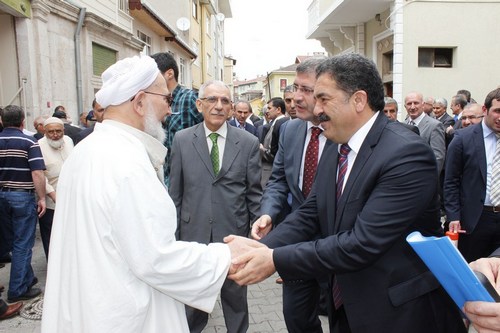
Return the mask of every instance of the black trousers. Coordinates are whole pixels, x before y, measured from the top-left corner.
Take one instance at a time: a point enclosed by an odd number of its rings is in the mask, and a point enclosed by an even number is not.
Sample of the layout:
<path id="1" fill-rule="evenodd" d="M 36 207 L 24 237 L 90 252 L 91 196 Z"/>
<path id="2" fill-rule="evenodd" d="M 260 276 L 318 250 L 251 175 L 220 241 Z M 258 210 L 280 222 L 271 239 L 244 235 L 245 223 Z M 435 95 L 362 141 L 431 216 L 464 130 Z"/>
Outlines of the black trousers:
<path id="1" fill-rule="evenodd" d="M 483 257 L 487 257 L 500 246 L 500 213 L 496 213 L 483 210 L 478 223 L 472 233 L 460 234 L 458 244 L 458 248 L 468 263 Z"/>

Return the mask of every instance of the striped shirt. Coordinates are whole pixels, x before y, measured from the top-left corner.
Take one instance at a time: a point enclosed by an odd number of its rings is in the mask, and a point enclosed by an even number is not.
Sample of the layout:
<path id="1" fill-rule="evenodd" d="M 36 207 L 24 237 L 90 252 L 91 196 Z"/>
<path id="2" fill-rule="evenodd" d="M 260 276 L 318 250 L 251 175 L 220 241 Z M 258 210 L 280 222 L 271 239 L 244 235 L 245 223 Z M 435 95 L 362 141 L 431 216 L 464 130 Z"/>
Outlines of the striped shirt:
<path id="1" fill-rule="evenodd" d="M 45 166 L 42 154 L 38 142 L 34 137 L 23 134 L 19 128 L 9 127 L 3 130 L 0 134 L 0 187 L 23 189 L 35 189 L 31 172 L 37 170 L 45 170 Z"/>

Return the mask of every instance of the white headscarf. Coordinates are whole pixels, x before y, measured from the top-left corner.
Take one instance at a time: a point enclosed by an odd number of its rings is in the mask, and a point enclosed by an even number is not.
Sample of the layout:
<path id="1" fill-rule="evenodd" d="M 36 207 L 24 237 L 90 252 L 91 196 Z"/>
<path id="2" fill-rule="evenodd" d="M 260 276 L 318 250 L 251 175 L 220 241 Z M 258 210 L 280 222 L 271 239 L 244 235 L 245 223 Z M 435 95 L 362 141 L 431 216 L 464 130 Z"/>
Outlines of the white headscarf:
<path id="1" fill-rule="evenodd" d="M 62 120 L 56 117 L 50 117 L 46 119 L 43 124 L 44 127 L 48 125 L 49 124 L 61 124 L 59 125 L 64 126 L 64 124 Z"/>
<path id="2" fill-rule="evenodd" d="M 96 94 L 96 100 L 104 109 L 110 105 L 119 105 L 130 99 L 141 90 L 145 89 L 151 85 L 156 79 L 160 72 L 154 59 L 148 56 L 135 56 L 120 60 L 111 66 L 103 72 L 102 77 L 103 82 L 102 87 Z"/>

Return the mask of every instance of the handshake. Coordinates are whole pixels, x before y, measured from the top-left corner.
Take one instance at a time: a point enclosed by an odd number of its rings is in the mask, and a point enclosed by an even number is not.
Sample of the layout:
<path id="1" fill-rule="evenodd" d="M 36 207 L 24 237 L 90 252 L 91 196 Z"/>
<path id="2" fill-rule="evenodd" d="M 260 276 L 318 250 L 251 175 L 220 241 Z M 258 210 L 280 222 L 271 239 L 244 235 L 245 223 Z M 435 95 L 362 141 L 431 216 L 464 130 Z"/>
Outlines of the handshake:
<path id="1" fill-rule="evenodd" d="M 228 278 L 235 281 L 238 285 L 245 285 L 254 284 L 262 281 L 270 276 L 276 271 L 273 259 L 273 250 L 268 248 L 267 246 L 255 240 L 239 236 L 231 235 L 224 238 L 224 242 L 229 246 L 231 253 L 231 266 L 228 274 Z"/>

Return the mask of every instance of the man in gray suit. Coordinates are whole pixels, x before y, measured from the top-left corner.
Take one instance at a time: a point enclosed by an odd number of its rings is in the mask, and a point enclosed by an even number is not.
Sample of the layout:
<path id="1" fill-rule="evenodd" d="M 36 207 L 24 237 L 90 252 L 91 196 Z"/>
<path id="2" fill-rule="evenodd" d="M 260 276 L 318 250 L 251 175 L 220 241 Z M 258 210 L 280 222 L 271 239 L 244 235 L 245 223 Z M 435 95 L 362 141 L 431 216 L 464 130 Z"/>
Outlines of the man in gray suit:
<path id="1" fill-rule="evenodd" d="M 261 211 L 262 215 L 254 224 L 252 228 L 252 236 L 256 239 L 260 239 L 270 231 L 272 225 L 276 226 L 289 212 L 297 209 L 306 199 L 310 192 L 315 173 L 324 148 L 331 144 L 322 133 L 323 129 L 318 118 L 313 113 L 315 104 L 314 91 L 316 80 L 316 67 L 325 59 L 311 58 L 299 64 L 296 70 L 297 74 L 293 86 L 295 107 L 297 118 L 286 122 L 281 126 L 278 152 L 275 157 L 271 176 L 265 189 L 261 202 Z M 305 332 L 322 332 L 321 323 L 318 317 L 319 309 L 318 304 L 320 293 L 320 287 L 317 280 L 311 280 L 283 281 L 283 312 L 288 332 L 294 333 Z M 310 164 L 311 156 L 315 156 L 314 162 Z"/>
<path id="2" fill-rule="evenodd" d="M 437 161 L 438 170 L 438 174 L 440 173 L 443 167 L 446 150 L 445 141 L 444 125 L 439 121 L 430 117 L 423 112 L 423 94 L 416 92 L 410 92 L 405 98 L 405 107 L 409 116 L 407 120 L 408 124 L 417 126 L 420 132 L 420 136 L 429 144 L 433 151 Z"/>
<path id="3" fill-rule="evenodd" d="M 229 87 L 220 81 L 210 81 L 201 86 L 196 104 L 199 111 L 203 113 L 204 121 L 197 125 L 177 132 L 172 145 L 170 184 L 169 192 L 176 206 L 178 219 L 177 238 L 183 241 L 195 241 L 203 243 L 222 242 L 224 237 L 230 234 L 235 234 L 246 237 L 249 233 L 250 225 L 258 216 L 262 191 L 260 183 L 261 177 L 261 167 L 258 138 L 249 133 L 227 125 L 226 119 L 231 109 L 231 97 Z M 227 331 L 234 333 L 247 331 L 249 323 L 247 299 L 247 290 L 227 278 L 221 290 L 221 299 Z M 208 322 L 208 314 L 194 308 L 186 307 L 188 322 L 191 332 L 201 332 Z"/>

